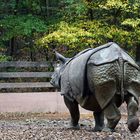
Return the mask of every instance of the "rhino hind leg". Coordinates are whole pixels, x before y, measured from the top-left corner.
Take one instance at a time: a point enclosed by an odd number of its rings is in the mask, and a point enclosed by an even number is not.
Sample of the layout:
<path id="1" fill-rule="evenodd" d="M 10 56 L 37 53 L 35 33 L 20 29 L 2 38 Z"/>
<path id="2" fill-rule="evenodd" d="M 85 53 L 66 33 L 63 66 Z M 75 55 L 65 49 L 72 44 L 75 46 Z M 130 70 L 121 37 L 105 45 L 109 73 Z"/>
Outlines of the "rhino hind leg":
<path id="1" fill-rule="evenodd" d="M 108 104 L 110 105 L 106 105 L 108 106 L 104 109 L 104 113 L 107 120 L 107 126 L 102 130 L 105 131 L 114 131 L 115 128 L 119 121 L 121 117 L 121 116 L 120 112 L 115 103 L 111 102 L 111 103 Z"/>
<path id="2" fill-rule="evenodd" d="M 131 132 L 136 131 L 137 127 L 138 129 L 139 124 L 139 120 L 136 113 L 137 113 L 138 109 L 138 104 L 133 96 L 129 95 L 128 95 L 126 100 L 128 113 L 128 121 L 127 119 L 128 128 Z"/>
<path id="3" fill-rule="evenodd" d="M 80 117 L 80 114 L 78 104 L 75 100 L 73 101 L 68 100 L 64 95 L 64 100 L 65 104 L 67 107 L 70 113 L 71 117 L 70 126 L 69 124 L 68 129 L 80 129 L 78 122 Z"/>
<path id="4" fill-rule="evenodd" d="M 101 110 L 101 112 L 94 112 L 95 124 L 95 126 L 93 130 L 94 132 L 101 131 L 102 131 L 102 130 L 104 127 L 104 114 Z"/>

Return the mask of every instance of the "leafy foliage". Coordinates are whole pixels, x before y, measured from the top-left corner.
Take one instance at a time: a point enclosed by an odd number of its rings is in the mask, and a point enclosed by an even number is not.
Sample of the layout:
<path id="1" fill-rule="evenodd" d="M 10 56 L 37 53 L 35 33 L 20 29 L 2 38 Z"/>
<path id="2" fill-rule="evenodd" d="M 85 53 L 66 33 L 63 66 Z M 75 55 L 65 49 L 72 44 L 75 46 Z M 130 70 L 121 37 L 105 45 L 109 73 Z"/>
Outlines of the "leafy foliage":
<path id="1" fill-rule="evenodd" d="M 63 9 L 60 9 L 60 15 L 64 16 L 63 17 L 62 19 L 69 21 L 72 21 L 70 22 L 77 20 L 79 18 L 84 17 L 87 11 L 87 8 L 83 0 L 62 0 L 61 3 L 61 5 L 65 5 L 61 8 Z"/>
<path id="2" fill-rule="evenodd" d="M 84 49 L 86 47 L 91 47 L 91 46 L 93 42 L 93 34 L 85 30 L 69 24 L 65 22 L 60 22 L 60 23 L 57 30 L 51 33 L 40 39 L 37 43 L 47 47 L 49 49 L 53 49 L 58 48 L 62 50 L 63 50 L 64 46 L 65 47 L 67 51 L 73 52 L 73 50 L 77 51 Z"/>
<path id="3" fill-rule="evenodd" d="M 51 33 L 46 35 L 38 41 L 39 44 L 45 46 L 50 49 L 58 49 L 58 50 L 63 48 L 63 46 L 67 46 L 67 51 L 74 52 L 72 53 L 77 52 L 89 47 L 96 47 L 102 44 L 106 43 L 110 41 L 119 42 L 120 45 L 124 48 L 131 46 L 131 37 L 129 32 L 122 29 L 113 25 L 109 26 L 101 21 L 91 20 L 93 21 L 83 21 L 81 20 L 69 25 L 69 24 L 65 22 L 61 22 L 59 25 L 57 30 Z M 55 43 L 55 48 L 54 46 Z M 127 43 L 126 41 L 127 39 Z"/>
<path id="4" fill-rule="evenodd" d="M 12 58 L 10 56 L 2 55 L 0 53 L 0 62 L 8 61 Z"/>
<path id="5" fill-rule="evenodd" d="M 127 25 L 133 28 L 137 28 L 140 24 L 140 19 L 139 18 L 137 19 L 131 19 L 133 18 L 129 19 L 131 18 L 127 19 L 121 23 L 123 24 L 121 25 Z"/>
<path id="6" fill-rule="evenodd" d="M 56 49 L 62 52 L 66 53 L 66 55 L 71 56 L 76 53 L 86 48 L 91 47 L 96 47 L 110 41 L 113 41 L 117 43 L 135 57 L 135 48 L 140 46 L 140 15 L 139 17 L 140 9 L 140 0 L 103 0 L 105 1 L 99 0 L 52 0 L 54 1 L 48 0 L 25 0 L 21 1 L 9 0 L 7 4 L 5 0 L 0 2 L 1 11 L 0 30 L 1 35 L 0 38 L 0 48 L 4 49 L 3 45 L 7 50 L 10 46 L 12 51 L 12 46 L 16 46 L 17 40 L 23 44 L 20 46 L 25 46 L 25 51 L 30 51 L 32 57 L 35 50 L 38 52 L 43 50 L 48 59 L 53 50 Z M 12 42 L 14 39 L 14 43 Z"/>
<path id="7" fill-rule="evenodd" d="M 5 31 L 2 37 L 3 40 L 8 40 L 12 38 L 12 37 L 23 36 L 30 36 L 35 32 L 45 32 L 43 31 L 47 29 L 45 22 L 40 19 L 37 17 L 35 17 L 31 15 L 21 16 L 22 15 L 18 16 L 10 15 L 12 16 L 7 16 L 2 20 L 0 21 L 0 25 L 3 30 Z"/>

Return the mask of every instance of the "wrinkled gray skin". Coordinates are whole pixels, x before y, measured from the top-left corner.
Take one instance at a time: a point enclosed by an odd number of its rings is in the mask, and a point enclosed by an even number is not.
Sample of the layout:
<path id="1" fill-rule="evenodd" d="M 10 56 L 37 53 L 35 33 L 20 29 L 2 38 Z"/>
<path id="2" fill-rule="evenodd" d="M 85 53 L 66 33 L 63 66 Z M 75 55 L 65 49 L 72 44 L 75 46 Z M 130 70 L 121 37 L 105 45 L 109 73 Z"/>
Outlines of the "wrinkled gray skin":
<path id="1" fill-rule="evenodd" d="M 121 117 L 120 110 L 119 112 L 118 106 L 119 108 L 124 101 L 127 105 L 128 117 L 127 123 L 130 131 L 136 131 L 139 125 L 139 120 L 136 114 L 138 110 L 138 98 L 140 94 L 140 75 L 139 68 L 135 67 L 135 66 L 130 64 L 126 58 L 125 62 L 122 57 L 122 60 L 116 59 L 114 61 L 97 65 L 94 64 L 96 55 L 92 54 L 90 57 L 86 65 L 87 69 L 86 70 L 86 76 L 87 82 L 86 80 L 87 85 L 86 90 L 88 87 L 89 93 L 83 96 L 79 92 L 78 96 L 72 96 L 73 100 L 70 99 L 66 96 L 70 93 L 63 93 L 64 97 L 64 101 L 71 115 L 71 122 L 69 128 L 79 129 L 78 123 L 80 115 L 78 105 L 79 104 L 86 109 L 94 112 L 95 123 L 95 127 L 92 131 L 113 131 L 118 123 Z M 68 65 L 74 61 L 73 58 L 70 62 L 69 59 L 56 52 L 56 57 L 61 63 L 56 65 L 54 73 L 50 82 L 54 87 L 60 88 L 65 87 L 66 82 L 65 77 L 65 70 L 69 70 Z M 104 120 L 104 115 L 108 121 L 105 127 Z M 123 62 L 122 69 L 121 68 L 121 61 Z M 74 95 L 74 91 L 70 94 Z M 123 51 L 122 49 L 118 51 Z M 73 71 L 73 76 L 75 73 Z M 73 78 L 77 76 L 75 75 Z M 120 81 L 123 80 L 123 84 L 122 81 Z M 111 53 L 109 56 L 110 57 Z"/>

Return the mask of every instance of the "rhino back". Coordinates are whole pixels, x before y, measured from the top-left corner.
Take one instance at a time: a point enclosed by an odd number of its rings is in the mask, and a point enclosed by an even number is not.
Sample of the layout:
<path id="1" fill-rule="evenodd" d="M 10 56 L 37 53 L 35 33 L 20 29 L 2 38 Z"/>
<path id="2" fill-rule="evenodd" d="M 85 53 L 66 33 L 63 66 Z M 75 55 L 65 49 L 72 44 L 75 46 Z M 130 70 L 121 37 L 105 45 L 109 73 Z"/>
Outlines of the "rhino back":
<path id="1" fill-rule="evenodd" d="M 125 61 L 129 62 L 132 65 L 137 68 L 139 67 L 131 57 L 122 49 L 115 43 L 114 43 L 108 47 L 104 48 L 103 48 L 92 55 L 91 56 L 88 63 L 92 63 L 96 65 L 101 65 L 106 63 L 110 63 L 114 61 L 119 59 L 120 57 Z"/>

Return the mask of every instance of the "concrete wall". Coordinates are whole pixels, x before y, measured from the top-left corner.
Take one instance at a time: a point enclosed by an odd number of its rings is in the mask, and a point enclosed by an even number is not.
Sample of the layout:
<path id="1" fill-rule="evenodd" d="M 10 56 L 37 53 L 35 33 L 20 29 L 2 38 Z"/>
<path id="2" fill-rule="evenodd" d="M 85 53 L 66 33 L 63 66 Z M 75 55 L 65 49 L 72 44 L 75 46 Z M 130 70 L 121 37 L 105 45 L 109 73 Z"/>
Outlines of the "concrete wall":
<path id="1" fill-rule="evenodd" d="M 26 112 L 45 112 L 43 113 L 49 112 L 53 113 L 57 112 L 59 113 L 68 112 L 68 110 L 65 105 L 63 100 L 63 96 L 59 95 L 61 94 L 57 92 L 42 92 L 38 93 L 0 93 L 0 112 Z M 90 111 L 88 111 L 80 107 L 80 113 L 83 114 L 88 114 L 86 113 L 92 114 L 92 112 Z M 120 107 L 121 113 L 126 114 L 126 106 L 124 103 L 121 108 Z M 140 110 L 138 113 L 140 117 Z"/>
<path id="2" fill-rule="evenodd" d="M 63 96 L 59 95 L 61 94 L 56 92 L 52 92 L 44 93 L 46 92 L 42 92 L 38 93 L 0 93 L 0 112 L 53 112 L 51 113 L 57 112 L 59 113 L 68 112 L 68 110 L 65 105 L 63 100 Z M 81 113 L 88 113 L 90 112 L 85 110 L 81 108 L 80 108 Z"/>

